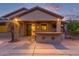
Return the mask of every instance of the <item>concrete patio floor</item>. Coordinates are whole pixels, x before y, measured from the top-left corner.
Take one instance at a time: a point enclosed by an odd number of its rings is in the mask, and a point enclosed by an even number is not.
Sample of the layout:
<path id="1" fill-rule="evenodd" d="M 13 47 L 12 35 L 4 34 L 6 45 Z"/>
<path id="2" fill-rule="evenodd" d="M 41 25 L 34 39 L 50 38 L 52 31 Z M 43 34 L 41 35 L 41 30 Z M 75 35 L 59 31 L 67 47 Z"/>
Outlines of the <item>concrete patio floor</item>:
<path id="1" fill-rule="evenodd" d="M 7 38 L 0 38 L 0 56 L 54 56 L 67 55 L 71 56 L 74 55 L 79 55 L 79 40 L 67 40 L 67 39 L 62 41 L 62 43 L 61 44 L 53 43 L 41 43 L 33 42 L 33 43 L 24 38 L 25 39 L 21 39 L 20 41 L 13 43 L 8 42 L 11 40 Z"/>

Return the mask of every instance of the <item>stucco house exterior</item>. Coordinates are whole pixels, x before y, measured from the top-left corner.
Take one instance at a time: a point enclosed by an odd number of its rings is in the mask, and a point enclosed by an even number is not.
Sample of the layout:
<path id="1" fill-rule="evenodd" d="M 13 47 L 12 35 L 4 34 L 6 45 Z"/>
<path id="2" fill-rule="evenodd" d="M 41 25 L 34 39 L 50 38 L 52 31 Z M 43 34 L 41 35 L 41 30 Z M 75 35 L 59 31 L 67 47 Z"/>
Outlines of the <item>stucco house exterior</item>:
<path id="1" fill-rule="evenodd" d="M 8 21 L 10 20 L 17 19 L 17 20 L 19 24 L 19 26 L 17 27 L 15 27 L 16 34 L 17 32 L 19 36 L 24 36 L 29 37 L 27 36 L 32 37 L 30 38 L 34 41 L 41 42 L 48 42 L 48 41 L 52 42 L 52 39 L 58 40 L 57 41 L 61 39 L 62 31 L 61 27 L 62 23 L 61 25 L 63 17 L 63 16 L 57 14 L 52 12 L 40 7 L 36 6 L 37 7 L 34 7 L 30 9 L 22 8 L 18 10 L 3 16 L 1 17 L 6 19 L 5 23 L 4 20 L 2 23 L 0 22 L 2 25 L 3 23 L 6 27 L 7 25 L 6 25 Z M 7 28 L 6 28 L 7 30 L 2 31 L 4 32 L 8 32 L 6 31 L 9 29 Z M 0 31 L 1 33 L 1 29 Z"/>

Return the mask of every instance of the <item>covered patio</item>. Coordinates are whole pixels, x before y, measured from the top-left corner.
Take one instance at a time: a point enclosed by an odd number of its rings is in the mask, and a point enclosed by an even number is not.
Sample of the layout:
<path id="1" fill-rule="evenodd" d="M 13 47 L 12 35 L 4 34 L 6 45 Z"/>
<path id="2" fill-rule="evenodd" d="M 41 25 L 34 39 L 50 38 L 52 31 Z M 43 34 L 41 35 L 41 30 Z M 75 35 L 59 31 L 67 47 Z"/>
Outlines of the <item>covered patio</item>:
<path id="1" fill-rule="evenodd" d="M 15 15 L 12 15 L 13 13 L 7 16 L 3 16 L 9 20 L 6 21 L 13 21 L 14 24 L 15 22 L 14 27 L 14 33 L 16 38 L 18 39 L 19 37 L 26 36 L 26 37 L 30 36 L 33 42 L 34 41 L 41 42 L 46 41 L 47 43 L 49 39 L 52 43 L 52 40 L 56 39 L 55 40 L 55 41 L 60 42 L 62 39 L 62 32 L 61 25 L 63 24 L 61 24 L 63 17 L 63 16 L 57 14 L 49 11 L 43 8 L 37 6 L 33 8 L 32 8 L 29 10 L 25 11 L 25 8 L 24 10 L 25 12 L 20 13 L 21 11 L 18 12 L 21 14 L 16 15 L 16 13 L 13 14 Z M 16 25 L 18 22 L 19 26 Z"/>

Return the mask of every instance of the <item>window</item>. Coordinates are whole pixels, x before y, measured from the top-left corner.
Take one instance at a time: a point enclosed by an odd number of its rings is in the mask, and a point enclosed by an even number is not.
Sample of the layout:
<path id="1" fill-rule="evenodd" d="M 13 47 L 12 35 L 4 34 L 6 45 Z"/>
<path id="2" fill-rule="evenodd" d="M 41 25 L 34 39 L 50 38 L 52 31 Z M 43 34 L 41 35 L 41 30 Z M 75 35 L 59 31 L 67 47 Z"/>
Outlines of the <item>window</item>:
<path id="1" fill-rule="evenodd" d="M 42 31 L 46 31 L 47 29 L 47 24 L 41 24 L 41 27 L 40 27 Z"/>

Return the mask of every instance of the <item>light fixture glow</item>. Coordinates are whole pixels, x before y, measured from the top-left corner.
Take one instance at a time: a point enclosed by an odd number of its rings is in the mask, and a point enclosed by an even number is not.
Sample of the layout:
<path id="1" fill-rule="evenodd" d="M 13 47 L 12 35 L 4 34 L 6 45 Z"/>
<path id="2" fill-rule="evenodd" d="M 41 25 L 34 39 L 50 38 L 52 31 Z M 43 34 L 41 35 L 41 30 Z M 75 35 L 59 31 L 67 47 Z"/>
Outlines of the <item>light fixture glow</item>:
<path id="1" fill-rule="evenodd" d="M 14 24 L 19 26 L 20 25 L 18 21 L 20 20 L 18 18 L 14 18 L 13 21 Z"/>

